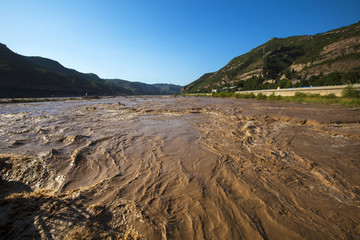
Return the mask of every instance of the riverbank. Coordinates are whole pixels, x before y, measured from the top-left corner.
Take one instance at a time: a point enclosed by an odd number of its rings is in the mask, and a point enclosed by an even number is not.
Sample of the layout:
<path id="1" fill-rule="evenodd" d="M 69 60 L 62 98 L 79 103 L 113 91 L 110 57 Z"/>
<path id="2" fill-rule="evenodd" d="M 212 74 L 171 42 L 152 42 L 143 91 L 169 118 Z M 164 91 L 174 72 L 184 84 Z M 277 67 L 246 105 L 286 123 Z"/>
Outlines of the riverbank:
<path id="1" fill-rule="evenodd" d="M 218 97 L 223 98 L 228 97 L 242 99 L 249 99 L 266 100 L 287 102 L 310 103 L 335 104 L 350 107 L 360 107 L 360 96 L 358 88 L 355 88 L 352 86 L 341 87 L 341 97 L 336 96 L 333 92 L 325 95 L 322 95 L 318 93 L 307 93 L 306 91 L 300 92 L 295 89 L 291 89 L 291 95 L 287 94 L 283 95 L 278 93 L 277 95 L 269 90 L 248 91 L 232 92 L 207 93 L 191 94 L 187 94 L 184 96 L 209 97 Z"/>
<path id="2" fill-rule="evenodd" d="M 340 85 L 338 86 L 320 86 L 314 87 L 292 88 L 275 89 L 261 90 L 241 91 L 237 91 L 234 93 L 241 94 L 250 94 L 252 93 L 256 95 L 260 93 L 267 96 L 273 95 L 278 96 L 295 96 L 296 93 L 300 93 L 309 95 L 313 94 L 317 94 L 323 96 L 331 94 L 341 98 L 343 89 L 347 87 L 347 85 Z M 352 87 L 356 90 L 360 90 L 360 84 L 353 84 Z"/>

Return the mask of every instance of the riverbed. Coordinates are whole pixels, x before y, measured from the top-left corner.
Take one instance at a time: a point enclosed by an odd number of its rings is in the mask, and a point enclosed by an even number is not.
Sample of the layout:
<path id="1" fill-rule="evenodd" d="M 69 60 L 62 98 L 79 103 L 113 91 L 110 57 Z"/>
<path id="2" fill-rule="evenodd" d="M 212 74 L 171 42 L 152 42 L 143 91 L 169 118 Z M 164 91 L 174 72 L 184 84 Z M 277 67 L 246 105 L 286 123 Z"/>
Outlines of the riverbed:
<path id="1" fill-rule="evenodd" d="M 360 109 L 326 105 L 231 99 L 160 96 L 135 96 L 84 100 L 7 104 L 0 104 L 0 151 L 1 169 L 0 234 L 7 239 L 32 237 L 45 239 L 74 238 L 79 235 L 102 238 L 155 239 L 360 239 Z"/>

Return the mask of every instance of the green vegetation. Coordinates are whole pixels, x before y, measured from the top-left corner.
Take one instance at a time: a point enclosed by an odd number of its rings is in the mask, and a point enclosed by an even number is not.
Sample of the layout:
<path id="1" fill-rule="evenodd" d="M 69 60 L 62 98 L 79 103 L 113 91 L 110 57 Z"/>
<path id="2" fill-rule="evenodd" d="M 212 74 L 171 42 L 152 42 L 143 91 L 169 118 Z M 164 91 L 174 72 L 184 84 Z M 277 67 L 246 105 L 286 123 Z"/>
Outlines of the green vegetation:
<path id="1" fill-rule="evenodd" d="M 256 97 L 257 96 L 253 93 L 239 94 L 231 92 L 222 92 L 218 93 L 212 93 L 211 97 L 221 97 L 219 98 L 228 97 L 232 97 L 242 99 L 255 99 Z"/>
<path id="2" fill-rule="evenodd" d="M 293 84 L 289 79 L 285 78 L 278 81 L 278 83 L 271 83 L 267 82 L 263 77 L 253 77 L 245 81 L 240 81 L 236 83 L 236 89 L 240 88 L 244 91 L 252 90 L 275 89 L 279 87 L 282 88 L 305 87 L 314 86 L 325 86 L 342 85 L 360 83 L 360 71 L 355 71 L 341 72 L 335 71 L 335 72 L 325 75 L 324 74 L 316 75 L 311 76 L 309 79 L 302 79 L 298 82 Z M 286 74 L 290 75 L 293 73 L 289 72 Z"/>
<path id="3" fill-rule="evenodd" d="M 267 97 L 267 96 L 261 93 L 259 93 L 256 95 L 256 99 L 261 100 L 268 98 Z"/>
<path id="4" fill-rule="evenodd" d="M 297 102 L 315 103 L 332 104 L 337 104 L 345 106 L 360 106 L 360 93 L 352 88 L 352 86 L 345 87 L 341 98 L 333 94 L 330 94 L 321 96 L 320 94 L 309 94 L 298 92 L 296 92 L 294 96 L 285 96 L 275 95 L 273 92 L 271 95 L 267 96 L 259 92 L 256 96 L 254 93 L 241 94 L 228 92 L 212 93 L 212 97 L 221 97 L 219 98 L 227 97 L 231 97 L 241 99 L 248 99 L 267 100 L 274 101 Z"/>
<path id="5" fill-rule="evenodd" d="M 281 100 L 284 98 L 280 95 L 276 95 L 273 93 L 270 95 L 269 95 L 268 99 L 271 100 Z"/>
<path id="6" fill-rule="evenodd" d="M 147 84 L 139 82 L 132 82 L 124 80 L 118 79 L 107 79 L 104 81 L 108 84 L 114 85 L 114 86 L 123 88 L 127 90 L 133 95 L 171 95 L 180 93 L 181 86 L 172 84 Z"/>
<path id="7" fill-rule="evenodd" d="M 360 92 L 356 90 L 350 85 L 346 86 L 342 91 L 342 97 L 347 98 L 360 98 Z"/>

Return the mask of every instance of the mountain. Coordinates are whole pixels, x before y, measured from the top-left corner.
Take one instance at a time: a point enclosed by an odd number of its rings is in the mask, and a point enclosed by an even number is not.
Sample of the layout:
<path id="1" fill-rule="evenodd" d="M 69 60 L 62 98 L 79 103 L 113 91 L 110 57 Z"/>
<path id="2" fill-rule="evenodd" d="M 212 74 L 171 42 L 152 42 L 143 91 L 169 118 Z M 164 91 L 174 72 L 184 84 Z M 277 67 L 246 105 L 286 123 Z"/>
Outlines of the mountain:
<path id="1" fill-rule="evenodd" d="M 176 94 L 180 93 L 182 86 L 178 85 L 170 84 L 160 83 L 156 83 L 158 84 L 152 84 L 152 86 L 156 87 L 160 92 L 161 95 Z"/>
<path id="2" fill-rule="evenodd" d="M 315 35 L 294 36 L 286 38 L 272 38 L 266 43 L 253 49 L 249 52 L 233 59 L 225 66 L 219 70 L 215 72 L 205 74 L 195 81 L 184 87 L 183 92 L 209 92 L 213 89 L 218 89 L 226 87 L 234 87 L 245 90 L 256 89 L 276 88 L 278 86 L 285 87 L 289 87 L 297 81 L 297 86 L 316 85 L 334 85 L 360 81 L 360 21 L 358 23 L 327 32 Z"/>
<path id="3" fill-rule="evenodd" d="M 66 68 L 56 61 L 50 59 L 39 57 L 28 57 L 17 54 L 13 52 L 5 45 L 0 43 L 0 97 L 40 97 L 63 96 L 106 95 L 160 94 L 172 94 L 180 92 L 180 86 L 168 84 L 160 85 L 153 85 L 122 80 L 106 80 L 99 78 L 96 74 L 90 73 L 82 73 L 72 69 Z"/>
<path id="4" fill-rule="evenodd" d="M 138 95 L 170 95 L 179 93 L 181 89 L 181 86 L 172 84 L 147 84 L 139 82 L 132 82 L 119 79 L 108 79 L 104 81 L 107 83 L 112 84 L 128 90 L 132 92 L 133 94 Z"/>
<path id="5" fill-rule="evenodd" d="M 59 63 L 50 59 L 39 57 L 27 57 L 14 53 L 4 45 L 0 43 L 0 97 L 38 97 L 61 96 L 84 96 L 85 94 L 92 95 L 128 94 L 131 94 L 131 91 L 114 85 L 110 85 L 106 83 L 95 74 L 86 74 L 78 72 L 75 70 L 66 68 Z"/>

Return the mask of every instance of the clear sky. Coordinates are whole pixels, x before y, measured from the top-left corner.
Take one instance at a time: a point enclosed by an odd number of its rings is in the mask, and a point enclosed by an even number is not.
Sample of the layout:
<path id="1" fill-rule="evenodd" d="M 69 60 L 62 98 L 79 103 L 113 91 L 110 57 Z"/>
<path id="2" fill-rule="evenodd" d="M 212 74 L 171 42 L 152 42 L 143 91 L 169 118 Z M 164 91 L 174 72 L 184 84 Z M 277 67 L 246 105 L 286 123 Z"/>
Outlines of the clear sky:
<path id="1" fill-rule="evenodd" d="M 221 0 L 71 0 L 0 0 L 0 41 L 17 53 L 27 56 L 40 56 L 53 59 L 65 66 L 86 73 L 96 73 L 102 78 L 117 78 L 148 83 L 172 83 L 182 85 L 188 84 L 207 72 L 217 71 L 235 57 L 245 53 L 274 37 L 286 37 L 294 35 L 315 34 L 355 23 L 360 21 L 360 0 L 304 0 L 300 1 L 286 0 L 261 1 Z"/>

